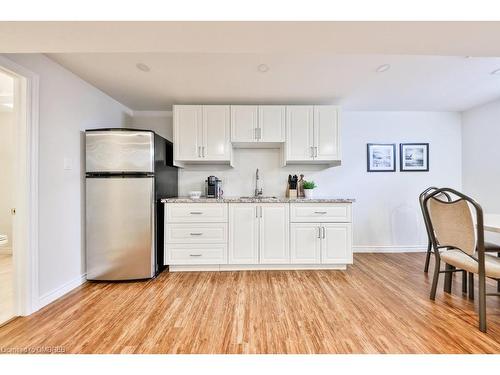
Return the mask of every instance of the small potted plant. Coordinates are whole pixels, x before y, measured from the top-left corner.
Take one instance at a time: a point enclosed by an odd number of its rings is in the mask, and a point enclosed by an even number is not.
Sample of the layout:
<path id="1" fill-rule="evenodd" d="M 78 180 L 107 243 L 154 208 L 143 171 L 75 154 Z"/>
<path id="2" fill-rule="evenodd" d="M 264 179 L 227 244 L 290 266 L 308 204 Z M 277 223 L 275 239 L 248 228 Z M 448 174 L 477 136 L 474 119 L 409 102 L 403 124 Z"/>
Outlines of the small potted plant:
<path id="1" fill-rule="evenodd" d="M 310 199 L 313 198 L 313 189 L 317 187 L 314 181 L 308 181 L 304 180 L 303 184 L 304 194 L 306 199 Z"/>

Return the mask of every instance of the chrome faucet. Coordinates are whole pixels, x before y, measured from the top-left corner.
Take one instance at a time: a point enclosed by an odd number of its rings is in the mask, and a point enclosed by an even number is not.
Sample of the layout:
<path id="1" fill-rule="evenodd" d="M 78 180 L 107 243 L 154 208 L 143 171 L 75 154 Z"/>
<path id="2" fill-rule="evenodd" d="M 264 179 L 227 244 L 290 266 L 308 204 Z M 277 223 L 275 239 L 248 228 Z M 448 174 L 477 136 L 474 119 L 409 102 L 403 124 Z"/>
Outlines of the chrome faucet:
<path id="1" fill-rule="evenodd" d="M 263 195 L 263 191 L 261 187 L 259 190 L 259 170 L 257 167 L 256 172 L 255 189 L 254 196 L 256 197 L 261 196 Z"/>

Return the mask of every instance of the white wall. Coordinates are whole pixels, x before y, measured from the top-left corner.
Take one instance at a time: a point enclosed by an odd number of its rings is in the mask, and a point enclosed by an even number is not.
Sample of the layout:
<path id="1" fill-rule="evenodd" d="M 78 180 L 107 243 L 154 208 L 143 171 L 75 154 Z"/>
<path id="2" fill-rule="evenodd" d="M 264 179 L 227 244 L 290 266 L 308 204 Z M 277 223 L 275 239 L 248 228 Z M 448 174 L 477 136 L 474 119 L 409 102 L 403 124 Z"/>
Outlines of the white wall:
<path id="1" fill-rule="evenodd" d="M 179 193 L 186 196 L 190 190 L 199 190 L 203 188 L 203 182 L 208 175 L 213 174 L 223 179 L 225 196 L 253 195 L 255 168 L 261 169 L 262 185 L 265 195 L 284 195 L 288 175 L 303 172 L 307 179 L 313 179 L 318 185 L 316 195 L 326 197 L 351 197 L 357 199 L 354 208 L 354 243 L 357 251 L 398 250 L 409 250 L 423 247 L 427 241 L 418 203 L 418 194 L 430 185 L 461 188 L 461 121 L 459 113 L 431 112 L 344 112 L 342 118 L 342 139 L 343 159 L 342 166 L 329 168 L 318 166 L 289 166 L 283 169 L 279 163 L 279 150 L 234 149 L 235 168 L 211 166 L 193 166 L 180 170 L 179 176 L 180 182 Z M 366 143 L 430 142 L 430 172 L 366 173 Z"/>
<path id="2" fill-rule="evenodd" d="M 170 141 L 173 141 L 173 121 L 171 113 L 166 112 L 164 113 L 155 113 L 157 114 L 141 111 L 134 111 L 134 115 L 131 120 L 130 127 L 136 129 L 152 130 L 156 132 L 156 133 Z"/>
<path id="3" fill-rule="evenodd" d="M 498 154 L 500 135 L 500 99 L 462 113 L 462 137 L 463 191 L 478 201 L 481 205 L 485 213 L 500 214 L 500 166 Z M 486 232 L 485 239 L 500 244 L 500 235 Z"/>
<path id="4" fill-rule="evenodd" d="M 500 137 L 500 100 L 467 111 L 462 114 L 462 129 L 463 139 L 462 143 L 463 153 L 463 188 L 465 193 L 470 195 L 477 199 L 482 206 L 485 212 L 490 213 L 500 214 L 500 164 L 498 155 L 500 149 L 499 145 Z"/>
<path id="5" fill-rule="evenodd" d="M 3 248 L 0 248 L 0 253 L 11 251 L 12 239 L 12 218 L 10 210 L 14 205 L 13 201 L 14 185 L 14 136 L 14 113 L 11 111 L 0 111 L 0 233 L 8 236 L 9 243 Z"/>
<path id="6" fill-rule="evenodd" d="M 78 283 L 85 271 L 84 195 L 84 143 L 83 130 L 98 127 L 119 127 L 128 124 L 130 110 L 43 55 L 39 54 L 15 54 L 6 56 L 40 76 L 39 131 L 39 292 L 42 303 L 49 302 Z M 72 170 L 63 170 L 64 157 L 72 161 Z"/>

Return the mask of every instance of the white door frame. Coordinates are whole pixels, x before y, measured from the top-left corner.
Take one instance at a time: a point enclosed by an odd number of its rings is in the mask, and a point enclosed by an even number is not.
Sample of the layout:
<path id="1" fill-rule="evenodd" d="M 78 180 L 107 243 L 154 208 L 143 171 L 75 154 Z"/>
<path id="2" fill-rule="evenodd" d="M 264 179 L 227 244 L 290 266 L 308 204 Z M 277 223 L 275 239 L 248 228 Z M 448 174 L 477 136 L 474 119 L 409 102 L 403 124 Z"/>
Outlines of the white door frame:
<path id="1" fill-rule="evenodd" d="M 38 75 L 9 59 L 7 55 L 0 55 L 0 68 L 15 77 L 14 97 L 16 112 L 16 119 L 15 130 L 17 141 L 15 196 L 15 203 L 16 213 L 14 217 L 13 244 L 14 281 L 15 309 L 15 316 L 28 315 L 39 309 L 38 246 L 38 161 L 39 139 L 39 79 Z"/>

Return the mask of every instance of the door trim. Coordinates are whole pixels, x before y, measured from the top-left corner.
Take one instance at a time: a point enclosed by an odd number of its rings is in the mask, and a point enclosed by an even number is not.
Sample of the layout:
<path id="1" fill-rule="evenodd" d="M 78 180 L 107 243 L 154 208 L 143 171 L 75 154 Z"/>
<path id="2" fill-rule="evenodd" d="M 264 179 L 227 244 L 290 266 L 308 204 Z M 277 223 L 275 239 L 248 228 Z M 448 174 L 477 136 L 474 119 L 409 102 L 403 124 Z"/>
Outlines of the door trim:
<path id="1" fill-rule="evenodd" d="M 16 177 L 16 188 L 17 194 L 15 199 L 16 211 L 14 234 L 15 248 L 13 253 L 14 273 L 15 312 L 18 317 L 28 315 L 39 309 L 39 294 L 38 271 L 39 267 L 38 234 L 38 170 L 39 148 L 39 76 L 33 72 L 14 62 L 5 55 L 0 55 L 0 68 L 15 77 L 16 86 L 15 95 L 16 104 L 19 109 L 16 118 L 17 155 L 16 159 L 18 175 Z"/>

